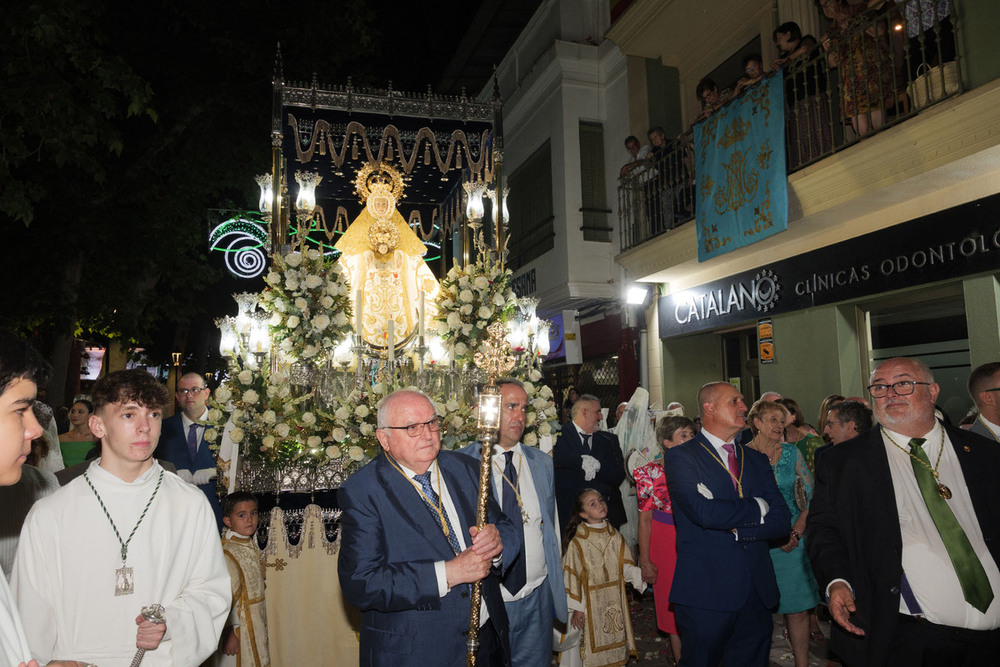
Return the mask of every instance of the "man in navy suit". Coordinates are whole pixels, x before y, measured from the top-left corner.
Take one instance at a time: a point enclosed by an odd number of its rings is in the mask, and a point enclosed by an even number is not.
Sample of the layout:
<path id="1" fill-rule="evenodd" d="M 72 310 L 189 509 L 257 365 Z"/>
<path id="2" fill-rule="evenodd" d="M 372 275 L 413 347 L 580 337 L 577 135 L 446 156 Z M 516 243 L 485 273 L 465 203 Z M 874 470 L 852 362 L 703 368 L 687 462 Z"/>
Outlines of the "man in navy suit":
<path id="1" fill-rule="evenodd" d="M 512 660 L 514 667 L 547 667 L 551 664 L 553 619 L 567 622 L 567 600 L 562 572 L 559 529 L 556 521 L 552 458 L 535 448 L 523 445 L 520 441 L 524 431 L 528 405 L 527 394 L 520 380 L 505 378 L 498 381 L 501 395 L 500 441 L 494 446 L 492 477 L 494 496 L 511 520 L 522 524 L 525 544 L 522 554 L 512 563 L 502 584 L 502 593 L 510 625 Z M 482 452 L 482 444 L 474 442 L 461 451 L 480 461 Z"/>
<path id="2" fill-rule="evenodd" d="M 378 411 L 376 437 L 385 452 L 348 479 L 337 494 L 342 513 L 339 576 L 345 599 L 361 611 L 360 656 L 361 666 L 436 665 L 461 665 L 466 659 L 471 583 L 482 580 L 482 598 L 477 665 L 510 665 L 508 622 L 498 580 L 518 558 L 522 547 L 518 531 L 489 495 L 488 523 L 481 531 L 475 527 L 479 468 L 469 456 L 440 449 L 440 420 L 430 399 L 416 390 L 399 390 L 386 397 Z"/>
<path id="3" fill-rule="evenodd" d="M 222 529 L 222 510 L 217 491 L 217 460 L 204 438 L 206 427 L 202 422 L 207 415 L 207 402 L 210 391 L 201 375 L 191 372 L 183 375 L 178 381 L 175 396 L 181 412 L 163 420 L 160 442 L 154 457 L 168 461 L 176 467 L 178 476 L 201 489 L 210 502 L 220 533 Z"/>
<path id="4" fill-rule="evenodd" d="M 978 410 L 979 415 L 969 430 L 982 436 L 1000 443 L 1000 362 L 989 362 L 976 367 L 970 375 L 968 382 L 968 391 Z"/>
<path id="5" fill-rule="evenodd" d="M 577 496 L 586 488 L 592 488 L 603 496 L 608 506 L 607 521 L 617 529 L 627 521 L 619 486 L 625 478 L 623 455 L 617 436 L 609 432 L 597 430 L 602 418 L 600 402 L 596 396 L 586 394 L 580 396 L 571 407 L 571 421 L 563 426 L 552 453 L 554 467 L 556 496 L 561 526 L 567 526 Z"/>
<path id="6" fill-rule="evenodd" d="M 716 382 L 704 385 L 697 395 L 703 427 L 696 438 L 664 452 L 664 466 L 670 491 L 677 534 L 677 563 L 670 596 L 683 644 L 680 666 L 716 667 L 720 664 L 767 667 L 772 625 L 771 610 L 777 605 L 779 596 L 767 541 L 786 537 L 790 530 L 790 513 L 776 485 L 770 464 L 765 455 L 732 442 L 745 425 L 746 407 L 740 393 L 730 383 Z"/>

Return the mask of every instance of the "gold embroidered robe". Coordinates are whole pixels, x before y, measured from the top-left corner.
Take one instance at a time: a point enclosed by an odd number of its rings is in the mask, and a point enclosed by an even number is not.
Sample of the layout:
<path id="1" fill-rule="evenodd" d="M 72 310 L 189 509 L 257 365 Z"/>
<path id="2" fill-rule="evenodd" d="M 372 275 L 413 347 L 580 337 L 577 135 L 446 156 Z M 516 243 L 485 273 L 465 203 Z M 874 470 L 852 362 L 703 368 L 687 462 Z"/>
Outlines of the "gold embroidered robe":
<path id="1" fill-rule="evenodd" d="M 248 538 L 226 531 L 226 535 L 223 539 L 223 549 L 232 584 L 233 602 L 233 612 L 238 617 L 239 626 L 235 628 L 240 644 L 236 660 L 237 667 L 269 667 L 270 663 L 269 657 L 265 602 L 265 581 L 258 548 L 253 538 Z"/>

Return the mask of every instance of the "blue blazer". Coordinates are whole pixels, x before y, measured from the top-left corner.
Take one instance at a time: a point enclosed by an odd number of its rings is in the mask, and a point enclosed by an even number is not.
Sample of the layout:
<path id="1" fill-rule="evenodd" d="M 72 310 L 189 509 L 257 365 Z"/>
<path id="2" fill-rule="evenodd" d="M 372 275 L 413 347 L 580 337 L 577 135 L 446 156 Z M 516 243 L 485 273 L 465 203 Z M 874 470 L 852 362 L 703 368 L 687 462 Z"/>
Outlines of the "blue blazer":
<path id="1" fill-rule="evenodd" d="M 566 592 L 562 572 L 560 527 L 556 520 L 556 513 L 553 464 L 550 456 L 533 447 L 525 446 L 521 445 L 530 470 L 543 516 L 541 526 L 542 530 L 544 554 L 547 571 L 547 581 L 551 591 L 554 604 L 553 616 L 562 622 L 567 622 L 568 614 Z M 472 457 L 478 462 L 481 460 L 482 444 L 477 442 L 458 450 Z M 494 483 L 494 498 L 496 486 Z"/>
<path id="2" fill-rule="evenodd" d="M 361 611 L 360 666 L 464 665 L 470 612 L 470 586 L 454 586 L 443 599 L 439 595 L 434 563 L 456 557 L 436 518 L 431 515 L 412 483 L 402 476 L 383 454 L 350 477 L 338 491 L 338 503 L 342 511 L 338 573 L 345 599 Z M 461 530 L 468 544 L 468 529 L 475 524 L 479 473 L 477 465 L 467 456 L 449 451 L 440 451 L 437 460 L 460 520 L 455 530 Z M 508 621 L 500 589 L 498 573 L 494 570 L 482 582 L 482 592 L 490 617 L 504 651 L 506 665 L 510 663 Z M 503 543 L 502 569 L 508 567 L 521 551 L 520 537 L 490 495 L 487 521 L 496 525 Z"/>
<path id="3" fill-rule="evenodd" d="M 187 444 L 187 435 L 184 430 L 181 412 L 163 420 L 159 443 L 154 453 L 155 457 L 168 461 L 174 465 L 177 470 L 193 471 L 203 469 L 217 467 L 217 461 L 207 442 L 203 438 L 199 444 L 195 458 L 191 457 Z M 214 479 L 210 483 L 198 486 L 209 500 L 220 531 L 222 526 L 221 516 L 222 510 L 217 491 L 217 484 Z"/>
<path id="4" fill-rule="evenodd" d="M 772 469 L 765 455 L 740 445 L 736 447 L 737 465 L 742 467 L 743 498 L 739 497 L 727 468 L 714 454 L 715 450 L 704 435 L 699 433 L 694 439 L 665 451 L 664 465 L 672 503 L 677 535 L 677 562 L 670 597 L 672 603 L 725 612 L 735 612 L 742 608 L 753 586 L 767 608 L 776 607 L 779 596 L 767 541 L 789 535 L 791 523 L 789 510 L 776 485 Z M 761 497 L 770 509 L 761 524 L 760 507 L 754 497 Z M 697 488 L 702 485 L 711 498 Z"/>

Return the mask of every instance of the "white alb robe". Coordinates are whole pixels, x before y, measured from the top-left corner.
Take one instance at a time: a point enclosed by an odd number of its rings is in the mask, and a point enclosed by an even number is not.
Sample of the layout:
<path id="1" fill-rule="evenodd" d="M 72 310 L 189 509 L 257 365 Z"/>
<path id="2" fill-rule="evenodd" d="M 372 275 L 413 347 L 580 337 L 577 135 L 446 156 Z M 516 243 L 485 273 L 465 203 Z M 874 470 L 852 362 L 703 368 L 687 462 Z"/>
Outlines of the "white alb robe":
<path id="1" fill-rule="evenodd" d="M 18 613 L 8 587 L 6 577 L 0 576 L 0 665 L 15 667 L 22 662 L 28 661 L 31 657 L 26 638 L 19 617 Z"/>
<path id="2" fill-rule="evenodd" d="M 166 607 L 167 631 L 159 647 L 145 654 L 142 667 L 195 667 L 215 651 L 231 602 L 230 582 L 213 513 L 203 493 L 171 473 L 164 473 L 161 487 L 128 547 L 127 565 L 134 569 L 135 594 L 115 596 L 115 571 L 122 567 L 120 543 L 86 479 L 81 475 L 59 491 L 35 503 L 25 522 L 12 578 L 12 589 L 22 619 L 53 619 L 50 623 L 29 623 L 25 632 L 33 655 L 42 664 L 55 659 L 81 660 L 105 667 L 127 667 L 136 653 L 136 619 L 143 606 L 158 603 Z M 86 471 L 124 540 L 128 538 L 156 485 L 162 469 L 157 462 L 133 483 L 124 482 L 101 468 L 97 460 Z"/>

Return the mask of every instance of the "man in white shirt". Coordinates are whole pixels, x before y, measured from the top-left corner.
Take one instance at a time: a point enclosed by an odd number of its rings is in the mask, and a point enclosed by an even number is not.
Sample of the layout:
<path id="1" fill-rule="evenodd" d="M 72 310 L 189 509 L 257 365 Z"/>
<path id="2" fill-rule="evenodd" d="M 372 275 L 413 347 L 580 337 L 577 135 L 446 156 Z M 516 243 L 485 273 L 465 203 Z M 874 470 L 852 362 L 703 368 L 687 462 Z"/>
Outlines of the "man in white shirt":
<path id="1" fill-rule="evenodd" d="M 25 632 L 33 656 L 41 662 L 70 656 L 105 667 L 128 667 L 138 648 L 146 650 L 143 667 L 198 665 L 215 651 L 231 602 L 230 581 L 210 508 L 201 492 L 161 468 L 152 457 L 161 431 L 161 410 L 168 397 L 166 390 L 144 370 L 111 372 L 94 385 L 90 430 L 102 440 L 102 452 L 82 476 L 34 504 L 25 522 L 14 567 L 11 586 L 21 617 L 30 620 Z M 165 624 L 145 619 L 140 611 L 152 604 L 162 605 Z"/>
<path id="2" fill-rule="evenodd" d="M 528 398 L 522 382 L 512 378 L 504 378 L 497 381 L 501 394 L 501 414 L 499 443 L 494 446 L 492 477 L 494 496 L 509 519 L 523 526 L 524 552 L 512 563 L 502 583 L 502 593 L 510 625 L 512 660 L 514 667 L 548 667 L 551 663 L 553 619 L 567 622 L 567 599 L 563 580 L 559 529 L 556 518 L 553 463 L 551 457 L 535 448 L 526 446 L 521 442 L 528 408 Z M 461 451 L 481 461 L 481 443 L 473 443 Z"/>
<path id="3" fill-rule="evenodd" d="M 1000 497 L 995 491 L 1000 472 L 1000 448 L 964 431 L 945 426 L 935 419 L 934 408 L 940 389 L 926 365 L 914 359 L 893 358 L 876 367 L 868 387 L 880 427 L 829 450 L 819 468 L 807 526 L 807 547 L 817 579 L 827 595 L 834 623 L 830 646 L 848 667 L 859 665 L 962 665 L 966 667 L 995 665 L 1000 649 L 1000 569 Z"/>
<path id="4" fill-rule="evenodd" d="M 1000 443 L 1000 362 L 991 362 L 980 365 L 971 372 L 968 382 L 968 391 L 980 414 L 969 430 L 994 441 Z"/>
<path id="5" fill-rule="evenodd" d="M 222 512 L 217 490 L 217 459 L 204 436 L 207 427 L 204 423 L 207 413 L 207 403 L 210 393 L 202 376 L 197 373 L 190 372 L 182 375 L 178 382 L 175 397 L 182 411 L 163 421 L 161 441 L 154 456 L 170 462 L 176 467 L 178 476 L 202 490 L 211 505 L 216 520 L 218 531 L 222 531 Z"/>

